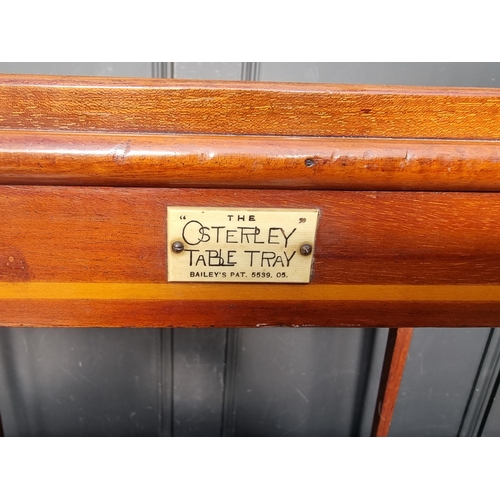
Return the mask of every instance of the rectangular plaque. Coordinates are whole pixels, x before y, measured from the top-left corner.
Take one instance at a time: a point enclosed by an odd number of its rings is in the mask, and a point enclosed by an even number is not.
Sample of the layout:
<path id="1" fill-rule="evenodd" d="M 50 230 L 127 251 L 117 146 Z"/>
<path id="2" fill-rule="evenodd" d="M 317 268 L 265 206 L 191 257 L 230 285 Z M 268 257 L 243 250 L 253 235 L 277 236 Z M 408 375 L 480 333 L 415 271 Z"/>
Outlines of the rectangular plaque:
<path id="1" fill-rule="evenodd" d="M 168 281 L 199 282 L 306 283 L 310 281 L 319 211 L 315 209 L 276 209 L 177 207 L 167 207 L 167 233 Z"/>

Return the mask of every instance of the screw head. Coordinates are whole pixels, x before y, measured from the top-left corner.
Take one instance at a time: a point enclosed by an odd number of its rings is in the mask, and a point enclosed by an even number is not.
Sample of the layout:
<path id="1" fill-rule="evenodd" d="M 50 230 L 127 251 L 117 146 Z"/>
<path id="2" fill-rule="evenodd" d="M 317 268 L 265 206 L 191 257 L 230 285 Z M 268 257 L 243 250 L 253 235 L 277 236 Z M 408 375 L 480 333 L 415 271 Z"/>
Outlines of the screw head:
<path id="1" fill-rule="evenodd" d="M 305 244 L 300 247 L 300 254 L 306 256 L 310 255 L 312 252 L 312 246 L 308 244 Z"/>
<path id="2" fill-rule="evenodd" d="M 176 241 L 174 242 L 173 242 L 171 247 L 173 252 L 177 253 L 181 253 L 184 249 L 184 244 L 180 241 Z"/>

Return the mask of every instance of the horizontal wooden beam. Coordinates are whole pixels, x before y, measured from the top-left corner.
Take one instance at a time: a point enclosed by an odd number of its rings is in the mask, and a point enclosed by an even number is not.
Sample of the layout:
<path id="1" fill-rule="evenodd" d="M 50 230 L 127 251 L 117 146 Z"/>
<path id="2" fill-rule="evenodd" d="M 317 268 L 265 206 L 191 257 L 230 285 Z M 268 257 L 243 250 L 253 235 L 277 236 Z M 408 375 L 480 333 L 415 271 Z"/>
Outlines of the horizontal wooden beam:
<path id="1" fill-rule="evenodd" d="M 173 80 L 10 75 L 0 75 L 0 129 L 79 131 L 107 131 L 115 133 L 172 133 L 344 137 L 368 137 L 466 139 L 500 139 L 500 89 L 364 86 L 313 84 L 246 82 L 209 82 Z"/>
<path id="2" fill-rule="evenodd" d="M 171 187 L 248 188 L 275 189 L 409 190 L 432 191 L 500 191 L 500 142 L 484 141 L 328 138 L 241 136 L 68 133 L 31 131 L 0 131 L 0 184 Z"/>
<path id="3" fill-rule="evenodd" d="M 4 325 L 57 326 L 333 326 L 482 326 L 500 323 L 500 112 L 500 89 L 455 89 L 263 83 L 177 81 L 0 75 L 0 320 Z M 314 243 L 311 282 L 305 285 L 168 283 L 167 206 L 318 209 L 319 221 Z"/>
<path id="4" fill-rule="evenodd" d="M 451 327 L 483 327 L 500 323 L 500 302 L 440 301 L 392 301 L 376 300 L 363 302 L 348 300 L 331 301 L 327 300 L 315 301 L 288 300 L 284 297 L 276 301 L 268 301 L 262 292 L 260 298 L 254 301 L 235 300 L 213 301 L 208 294 L 206 300 L 190 300 L 185 298 L 177 300 L 123 299 L 0 299 L 0 326 L 49 327 L 189 327 L 197 328 L 214 327 L 329 327 L 333 326 L 354 327 L 387 327 L 396 324 L 420 326 Z"/>
<path id="5" fill-rule="evenodd" d="M 296 326 L 482 326 L 500 323 L 500 193 L 381 192 L 363 191 L 236 190 L 200 189 L 0 186 L 0 321 L 2 325 L 117 326 Z M 230 283 L 168 283 L 166 215 L 168 206 L 291 208 L 319 209 L 319 217 L 310 284 Z"/>
<path id="6" fill-rule="evenodd" d="M 328 191 L 178 189 L 0 186 L 0 231 L 0 281 L 112 282 L 161 283 L 166 281 L 167 261 L 166 215 L 168 206 L 183 206 L 318 209 L 320 214 L 314 251 L 312 284 L 389 284 L 500 285 L 500 195 L 493 193 L 440 193 Z"/>
<path id="7" fill-rule="evenodd" d="M 406 284 L 485 285 L 500 284 L 500 196 L 489 193 L 443 193 L 250 190 L 114 188 L 0 186 L 1 233 L 0 250 L 0 281 L 111 282 L 160 283 L 166 281 L 167 269 L 166 211 L 168 206 L 184 206 L 318 209 L 320 213 L 315 245 L 312 284 Z"/>

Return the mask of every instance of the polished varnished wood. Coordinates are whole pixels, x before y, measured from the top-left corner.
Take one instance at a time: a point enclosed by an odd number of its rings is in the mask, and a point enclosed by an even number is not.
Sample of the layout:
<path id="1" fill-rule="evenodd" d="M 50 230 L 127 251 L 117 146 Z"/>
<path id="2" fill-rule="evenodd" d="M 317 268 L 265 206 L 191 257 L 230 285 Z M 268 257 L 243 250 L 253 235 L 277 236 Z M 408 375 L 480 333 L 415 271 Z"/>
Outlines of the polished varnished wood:
<path id="1" fill-rule="evenodd" d="M 383 365 L 376 407 L 373 421 L 372 432 L 372 436 L 383 437 L 388 436 L 390 426 L 395 407 L 404 369 L 410 346 L 413 333 L 413 328 L 392 328 L 389 330 L 386 350 Z"/>
<path id="2" fill-rule="evenodd" d="M 500 320 L 500 179 L 499 158 L 500 119 L 498 90 L 347 86 L 268 83 L 207 82 L 2 75 L 0 79 L 0 205 L 2 237 L 0 244 L 0 321 L 7 325 L 151 326 L 362 325 L 367 326 L 492 325 Z M 320 212 L 311 283 L 306 285 L 190 284 L 167 283 L 166 210 L 168 206 L 315 208 Z"/>
<path id="3" fill-rule="evenodd" d="M 444 301 L 396 300 L 389 302 L 382 298 L 370 301 L 348 300 L 266 300 L 266 286 L 260 287 L 259 296 L 249 300 L 214 300 L 208 295 L 204 301 L 181 298 L 177 300 L 154 300 L 138 297 L 123 299 L 113 296 L 108 299 L 89 297 L 67 300 L 68 289 L 62 286 L 56 299 L 43 299 L 27 297 L 29 290 L 21 294 L 22 298 L 0 298 L 1 324 L 5 326 L 98 327 L 184 327 L 188 328 L 221 327 L 240 327 L 291 326 L 295 327 L 314 326 L 330 327 L 334 326 L 358 327 L 387 326 L 388 324 L 426 326 L 430 324 L 444 327 L 485 326 L 497 323 L 499 314 L 498 302 Z M 56 283 L 51 289 L 55 292 L 58 288 Z"/>
<path id="4" fill-rule="evenodd" d="M 0 80 L 0 325 L 13 326 L 170 326 L 193 327 L 296 326 L 398 326 L 390 331 L 372 434 L 387 435 L 414 326 L 491 326 L 500 323 L 500 108 L 500 90 L 353 86 L 310 84 L 208 82 L 1 75 Z M 314 208 L 320 211 L 311 283 L 302 285 L 207 283 L 171 283 L 167 282 L 166 214 L 167 206 Z"/>
<path id="5" fill-rule="evenodd" d="M 153 134 L 70 133 L 15 130 L 0 132 L 0 184 L 172 187 L 299 189 L 451 191 L 492 191 L 500 189 L 500 143 L 493 141 L 333 138 L 205 135 Z"/>
<path id="6" fill-rule="evenodd" d="M 1 75 L 0 80 L 0 128 L 38 130 L 132 132 L 145 133 L 175 133 L 294 136 L 488 139 L 500 139 L 500 90 L 492 89 L 368 86 L 317 84 L 248 82 L 203 82 L 188 80 L 136 79 Z"/>
<path id="7" fill-rule="evenodd" d="M 2 242 L 0 246 L 0 320 L 2 324 L 45 325 L 55 321 L 58 325 L 168 326 L 343 325 L 487 325 L 500 321 L 500 225 L 500 197 L 490 193 L 448 193 L 222 190 L 123 188 L 2 186 L 0 190 L 0 212 L 2 216 Z M 169 206 L 194 206 L 299 208 L 317 208 L 320 212 L 311 283 L 306 285 L 205 283 L 167 283 L 166 210 Z M 84 311 L 76 304 L 79 300 L 85 305 Z"/>
<path id="8" fill-rule="evenodd" d="M 22 281 L 166 283 L 166 206 L 191 206 L 285 208 L 314 208 L 320 211 L 311 285 L 321 284 L 469 285 L 500 285 L 500 225 L 496 222 L 500 216 L 500 197 L 495 194 L 455 193 L 285 191 L 119 188 L 2 186 L 0 190 L 0 212 L 2 216 L 2 240 L 0 244 L 0 281 Z"/>

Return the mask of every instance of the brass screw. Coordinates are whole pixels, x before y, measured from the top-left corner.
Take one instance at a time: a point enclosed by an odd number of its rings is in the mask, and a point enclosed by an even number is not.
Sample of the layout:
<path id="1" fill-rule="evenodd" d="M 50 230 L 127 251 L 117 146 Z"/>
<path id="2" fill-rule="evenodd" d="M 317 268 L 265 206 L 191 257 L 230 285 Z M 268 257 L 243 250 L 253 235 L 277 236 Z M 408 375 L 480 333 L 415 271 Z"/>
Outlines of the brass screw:
<path id="1" fill-rule="evenodd" d="M 173 252 L 177 253 L 181 253 L 184 249 L 184 246 L 182 242 L 180 241 L 177 241 L 173 242 L 171 247 Z"/>
<path id="2" fill-rule="evenodd" d="M 312 252 L 312 246 L 308 244 L 305 244 L 300 247 L 300 254 L 306 256 L 310 255 Z"/>

